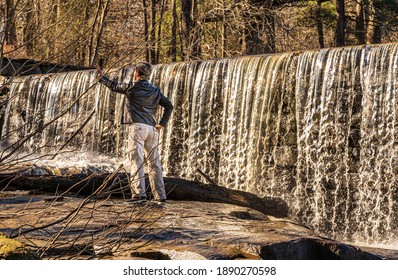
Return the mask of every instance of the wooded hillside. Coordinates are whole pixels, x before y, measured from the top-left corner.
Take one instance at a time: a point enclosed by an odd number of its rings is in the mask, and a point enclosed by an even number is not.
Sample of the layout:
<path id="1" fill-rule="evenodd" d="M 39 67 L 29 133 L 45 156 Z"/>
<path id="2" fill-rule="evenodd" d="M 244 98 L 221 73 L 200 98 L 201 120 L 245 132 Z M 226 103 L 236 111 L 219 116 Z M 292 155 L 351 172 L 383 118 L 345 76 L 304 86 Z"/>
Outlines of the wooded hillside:
<path id="1" fill-rule="evenodd" d="M 397 41 L 398 30 L 398 2 L 393 0 L 206 0 L 19 0 L 0 0 L 0 57 L 17 58 L 26 58 L 43 61 L 88 67 L 92 67 L 97 64 L 100 57 L 105 58 L 106 67 L 121 66 L 132 64 L 138 60 L 147 60 L 154 64 L 255 54 L 306 50 L 328 47 Z"/>

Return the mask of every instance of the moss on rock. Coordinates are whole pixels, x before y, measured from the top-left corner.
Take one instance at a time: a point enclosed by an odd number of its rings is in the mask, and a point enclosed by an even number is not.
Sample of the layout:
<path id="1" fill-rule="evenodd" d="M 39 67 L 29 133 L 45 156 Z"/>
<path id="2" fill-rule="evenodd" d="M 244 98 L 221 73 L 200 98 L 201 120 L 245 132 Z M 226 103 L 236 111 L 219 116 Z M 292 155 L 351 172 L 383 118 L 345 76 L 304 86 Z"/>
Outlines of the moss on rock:
<path id="1" fill-rule="evenodd" d="M 39 257 L 30 250 L 26 248 L 23 244 L 13 239 L 8 238 L 2 233 L 0 233 L 0 260 L 32 260 L 39 259 Z"/>

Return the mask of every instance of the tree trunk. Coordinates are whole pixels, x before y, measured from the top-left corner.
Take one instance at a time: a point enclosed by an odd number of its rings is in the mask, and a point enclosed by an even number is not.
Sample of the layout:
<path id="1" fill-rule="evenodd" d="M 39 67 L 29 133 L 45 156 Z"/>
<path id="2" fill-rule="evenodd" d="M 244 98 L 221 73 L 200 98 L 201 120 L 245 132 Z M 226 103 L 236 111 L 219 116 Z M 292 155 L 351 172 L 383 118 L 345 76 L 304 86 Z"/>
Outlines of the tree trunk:
<path id="1" fill-rule="evenodd" d="M 369 22 L 367 33 L 367 42 L 368 44 L 372 44 L 381 43 L 381 32 L 380 21 L 381 23 L 380 17 L 383 15 L 379 15 L 379 14 L 378 10 L 382 7 L 378 7 L 381 5 L 380 1 L 371 0 L 367 0 L 368 2 L 369 12 L 368 10 L 369 16 L 368 18 Z"/>
<path id="2" fill-rule="evenodd" d="M 23 43 L 25 47 L 26 51 L 26 53 L 29 57 L 34 55 L 34 46 L 33 41 L 36 24 L 35 23 L 35 9 L 32 3 L 32 1 L 31 1 L 27 3 L 26 16 L 26 20 L 25 24 L 23 28 Z"/>
<path id="3" fill-rule="evenodd" d="M 0 2 L 0 61 L 2 61 L 3 57 L 4 47 L 5 43 L 5 39 L 6 21 L 6 8 L 3 2 Z"/>
<path id="4" fill-rule="evenodd" d="M 356 14 L 357 12 L 356 29 L 356 36 L 360 44 L 366 44 L 381 43 L 381 37 L 380 16 L 378 11 L 380 7 L 377 6 L 382 4 L 380 2 L 372 0 L 358 0 Z"/>
<path id="5" fill-rule="evenodd" d="M 89 66 L 90 64 L 90 51 L 89 46 L 85 41 L 82 47 L 81 62 L 82 60 L 81 64 L 85 66 Z M 83 24 L 83 28 L 88 29 L 89 29 L 89 23 L 91 11 L 91 4 L 90 6 L 91 0 L 86 0 L 85 7 L 84 20 Z"/>
<path id="6" fill-rule="evenodd" d="M 181 0 L 181 4 L 182 8 L 181 13 L 181 32 L 182 42 L 184 42 L 183 56 L 183 60 L 184 60 L 188 61 L 191 55 L 191 51 L 189 39 L 190 38 L 191 30 L 192 25 L 191 18 L 192 0 Z"/>
<path id="7" fill-rule="evenodd" d="M 323 24 L 322 19 L 321 10 L 321 6 L 322 0 L 317 0 L 317 4 L 316 17 L 317 25 L 318 39 L 320 49 L 325 47 L 324 40 Z"/>
<path id="8" fill-rule="evenodd" d="M 177 60 L 177 8 L 176 1 L 178 0 L 173 0 L 172 7 L 172 13 L 173 17 L 172 26 L 172 35 L 171 39 L 169 55 L 171 58 L 172 62 L 176 62 Z"/>
<path id="9" fill-rule="evenodd" d="M 54 53 L 57 58 L 58 62 L 59 63 L 60 63 L 62 58 L 62 53 L 61 55 L 62 50 L 61 35 L 63 31 L 62 20 L 61 22 L 62 12 L 62 0 L 57 0 L 56 18 L 55 23 L 56 21 L 55 30 L 55 40 L 53 45 L 54 49 Z"/>
<path id="10" fill-rule="evenodd" d="M 200 59 L 201 57 L 201 43 L 200 45 L 201 39 L 201 30 L 197 23 L 198 17 L 198 7 L 197 0 L 193 0 L 193 7 L 191 13 L 192 22 L 191 43 L 193 46 L 193 50 L 192 54 L 191 59 Z"/>
<path id="11" fill-rule="evenodd" d="M 358 0 L 356 10 L 356 29 L 355 33 L 359 44 L 364 44 L 366 43 L 366 39 L 365 20 L 364 5 L 364 1 L 368 1 L 366 0 Z"/>
<path id="12" fill-rule="evenodd" d="M 346 25 L 345 6 L 345 1 L 343 0 L 336 0 L 337 21 L 336 32 L 336 45 L 337 47 L 346 45 L 345 44 L 345 35 Z"/>
<path id="13" fill-rule="evenodd" d="M 150 9 L 150 20 L 149 35 L 148 39 L 149 43 L 148 44 L 150 49 L 149 50 L 150 57 L 149 58 L 149 62 L 152 64 L 156 64 L 156 48 L 155 50 L 156 42 L 156 19 L 157 11 L 156 13 L 157 0 L 151 0 Z"/>
<path id="14" fill-rule="evenodd" d="M 16 46 L 17 44 L 17 34 L 15 22 L 15 10 L 14 1 L 12 0 L 5 0 L 5 10 L 6 14 L 5 23 L 5 44 L 7 45 Z"/>
<path id="15" fill-rule="evenodd" d="M 161 41 L 162 35 L 162 25 L 164 14 L 166 7 L 166 5 L 165 0 L 162 0 L 160 10 L 160 14 L 158 26 L 157 31 L 158 29 L 156 44 L 156 57 L 155 64 L 158 64 L 160 60 L 160 56 L 162 45 L 162 39 Z"/>
<path id="16" fill-rule="evenodd" d="M 144 20 L 144 28 L 145 46 L 145 51 L 146 61 L 149 62 L 150 60 L 150 46 L 149 39 L 150 41 L 149 35 L 149 31 L 148 14 L 148 10 L 146 0 L 143 0 L 143 4 L 144 14 L 143 16 Z"/>
<path id="17" fill-rule="evenodd" d="M 222 17 L 222 21 L 221 40 L 221 49 L 222 56 L 223 58 L 227 56 L 227 30 L 226 11 L 227 13 L 226 9 L 227 9 L 225 0 L 223 0 L 223 6 Z"/>
<path id="18" fill-rule="evenodd" d="M 91 34 L 89 50 L 89 67 L 93 67 L 97 64 L 99 50 L 101 46 L 101 42 L 103 33 L 103 29 L 105 25 L 109 8 L 109 0 L 104 1 L 102 0 L 98 0 L 98 2 L 95 19 L 92 25 L 91 30 Z"/>
<path id="19" fill-rule="evenodd" d="M 99 52 L 101 47 L 101 43 L 103 32 L 103 30 L 105 26 L 108 13 L 109 9 L 109 0 L 106 0 L 102 9 L 101 17 L 100 20 L 97 34 L 96 35 L 96 44 L 94 52 L 94 55 L 90 66 L 93 67 L 96 65 L 99 57 Z"/>
<path id="20" fill-rule="evenodd" d="M 182 7 L 181 24 L 181 35 L 184 46 L 183 53 L 183 58 L 188 61 L 194 59 L 198 59 L 200 56 L 200 42 L 198 33 L 196 29 L 197 11 L 197 0 L 182 0 L 181 3 Z"/>
<path id="21" fill-rule="evenodd" d="M 364 0 L 364 4 L 365 8 L 364 12 L 365 16 L 365 22 L 366 40 L 366 44 L 371 44 L 372 42 L 373 35 L 374 31 L 374 2 L 371 0 Z"/>
<path id="22" fill-rule="evenodd" d="M 67 176 L 41 175 L 42 176 L 32 175 L 0 174 L 0 189 L 5 190 L 29 190 L 43 192 L 60 195 L 66 192 L 82 195 L 87 195 L 92 193 L 105 183 L 107 186 L 102 194 L 106 196 L 111 195 L 121 197 L 130 197 L 127 174 L 119 173 L 112 177 L 108 174 L 94 174 L 90 175 L 84 174 L 78 174 Z M 179 200 L 212 202 L 225 203 L 252 208 L 265 214 L 277 217 L 286 217 L 288 213 L 288 209 L 287 205 L 282 199 L 269 197 L 263 198 L 258 197 L 254 194 L 230 189 L 212 184 L 206 184 L 198 182 L 175 178 L 169 178 L 165 177 L 164 180 L 169 200 Z"/>

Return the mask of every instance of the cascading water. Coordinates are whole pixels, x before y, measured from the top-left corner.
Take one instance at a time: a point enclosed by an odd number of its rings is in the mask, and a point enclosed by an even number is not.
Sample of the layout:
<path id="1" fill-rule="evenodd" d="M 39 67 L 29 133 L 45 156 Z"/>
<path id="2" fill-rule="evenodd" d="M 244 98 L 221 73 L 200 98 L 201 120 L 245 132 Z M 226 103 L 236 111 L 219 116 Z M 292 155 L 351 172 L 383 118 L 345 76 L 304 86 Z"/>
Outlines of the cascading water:
<path id="1" fill-rule="evenodd" d="M 398 60 L 397 45 L 380 47 L 372 52 L 364 53 L 361 58 L 361 81 L 363 96 L 363 106 L 361 122 L 361 136 L 359 142 L 361 148 L 360 153 L 361 162 L 358 173 L 361 191 L 357 193 L 357 205 L 354 216 L 360 230 L 372 239 L 381 240 L 387 236 L 392 238 L 397 236 L 398 190 L 397 169 L 398 165 L 397 126 Z"/>
<path id="2" fill-rule="evenodd" d="M 175 104 L 175 110 L 168 126 L 163 132 L 160 144 L 165 175 L 200 180 L 197 170 L 204 172 L 220 185 L 251 192 L 261 196 L 280 196 L 290 205 L 291 217 L 332 238 L 361 242 L 395 242 L 397 238 L 397 177 L 396 107 L 398 55 L 398 44 L 385 44 L 293 53 L 190 62 L 156 66 L 151 78 Z M 129 125 L 120 125 L 123 103 L 122 95 L 112 94 L 104 87 L 97 84 L 93 70 L 61 74 L 16 78 L 3 84 L 10 89 L 1 132 L 2 164 L 11 163 L 19 154 L 22 146 L 25 154 L 51 151 L 55 154 L 87 151 L 124 158 Z M 130 80 L 132 67 L 114 74 L 122 81 Z"/>
<path id="3" fill-rule="evenodd" d="M 23 78 L 16 77 L 9 81 L 4 81 L 3 87 L 9 87 L 5 112 L 5 120 L 2 126 L 1 135 L 1 142 L 2 148 L 1 163 L 5 165 L 12 164 L 21 160 L 28 159 L 39 154 L 46 155 L 46 159 L 64 154 L 70 159 L 71 153 L 79 154 L 82 150 L 109 155 L 120 153 L 119 149 L 125 147 L 124 134 L 128 132 L 128 127 L 121 126 L 120 122 L 122 110 L 122 98 L 103 89 L 96 83 L 94 71 L 78 71 L 54 75 L 40 75 Z M 131 68 L 121 71 L 122 77 L 130 75 Z"/>

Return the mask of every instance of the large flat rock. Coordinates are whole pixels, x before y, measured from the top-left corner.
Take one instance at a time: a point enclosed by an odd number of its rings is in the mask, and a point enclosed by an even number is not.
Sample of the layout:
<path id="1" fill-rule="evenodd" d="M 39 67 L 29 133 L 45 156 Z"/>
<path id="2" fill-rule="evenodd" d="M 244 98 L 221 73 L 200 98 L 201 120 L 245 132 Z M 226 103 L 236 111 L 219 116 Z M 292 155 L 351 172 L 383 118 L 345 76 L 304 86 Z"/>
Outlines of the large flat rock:
<path id="1" fill-rule="evenodd" d="M 21 192 L 0 195 L 0 231 L 34 248 L 39 256 L 45 259 L 69 258 L 82 259 L 90 258 L 123 259 L 247 259 L 380 259 L 381 254 L 371 254 L 352 246 L 318 236 L 310 229 L 285 219 L 275 218 L 249 208 L 234 205 L 193 201 L 168 201 L 167 207 L 160 207 L 150 202 L 142 204 L 131 204 L 122 199 L 113 199 L 107 198 L 91 200 L 74 196 L 58 198 Z"/>

